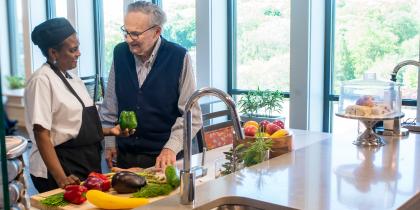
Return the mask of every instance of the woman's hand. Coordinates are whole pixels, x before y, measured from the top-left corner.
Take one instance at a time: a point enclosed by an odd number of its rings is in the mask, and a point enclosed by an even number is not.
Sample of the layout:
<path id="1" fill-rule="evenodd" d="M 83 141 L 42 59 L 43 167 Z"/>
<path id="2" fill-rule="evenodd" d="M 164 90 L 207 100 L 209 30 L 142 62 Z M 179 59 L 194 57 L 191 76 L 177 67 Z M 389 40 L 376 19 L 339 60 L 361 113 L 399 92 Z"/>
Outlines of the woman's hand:
<path id="1" fill-rule="evenodd" d="M 104 134 L 108 136 L 112 136 L 127 137 L 135 133 L 136 130 L 134 129 L 130 129 L 132 130 L 126 129 L 122 130 L 119 125 L 114 126 L 116 127 L 110 128 L 103 128 L 103 130 Z"/>
<path id="2" fill-rule="evenodd" d="M 59 187 L 64 189 L 67 185 L 79 185 L 80 183 L 80 179 L 74 175 L 72 174 L 66 177 L 62 177 L 64 178 L 57 180 L 57 183 Z"/>

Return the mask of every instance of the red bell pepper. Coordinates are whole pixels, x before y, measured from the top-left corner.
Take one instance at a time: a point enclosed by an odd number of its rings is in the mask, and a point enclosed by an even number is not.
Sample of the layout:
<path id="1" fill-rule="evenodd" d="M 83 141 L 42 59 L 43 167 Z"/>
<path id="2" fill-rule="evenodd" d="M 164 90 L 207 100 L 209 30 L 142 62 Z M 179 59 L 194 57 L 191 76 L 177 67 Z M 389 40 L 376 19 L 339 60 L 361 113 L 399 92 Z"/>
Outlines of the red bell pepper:
<path id="1" fill-rule="evenodd" d="M 88 175 L 88 179 L 85 181 L 92 181 L 89 178 L 90 177 L 95 177 L 101 179 L 103 181 L 102 184 L 101 183 L 99 187 L 94 187 L 92 188 L 96 189 L 103 191 L 108 191 L 111 187 L 111 182 L 108 178 L 108 177 L 100 173 L 94 172 L 92 172 Z M 92 179 L 96 182 L 99 182 L 95 179 Z M 92 189 L 91 188 L 87 187 L 90 189 Z"/>
<path id="2" fill-rule="evenodd" d="M 67 201 L 71 203 L 79 205 L 83 203 L 87 200 L 85 195 L 88 189 L 86 187 L 78 185 L 69 185 L 65 187 L 64 198 Z"/>
<path id="3" fill-rule="evenodd" d="M 108 177 L 103 174 L 95 172 L 91 172 L 88 176 L 88 177 L 92 177 L 91 176 L 99 178 L 103 180 L 108 180 Z"/>

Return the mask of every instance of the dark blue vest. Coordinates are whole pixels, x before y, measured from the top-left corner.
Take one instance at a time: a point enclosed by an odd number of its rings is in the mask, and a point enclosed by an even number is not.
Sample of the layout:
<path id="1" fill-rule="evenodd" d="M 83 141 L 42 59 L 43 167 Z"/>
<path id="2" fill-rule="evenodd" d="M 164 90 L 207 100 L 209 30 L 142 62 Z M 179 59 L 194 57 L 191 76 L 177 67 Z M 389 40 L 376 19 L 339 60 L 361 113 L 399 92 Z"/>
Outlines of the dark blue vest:
<path id="1" fill-rule="evenodd" d="M 176 44 L 161 38 L 161 43 L 151 70 L 141 87 L 139 85 L 135 63 L 134 56 L 130 51 L 127 43 L 124 42 L 117 45 L 114 50 L 115 89 L 118 102 L 118 115 L 122 110 L 135 111 L 137 115 L 138 126 L 134 135 L 124 138 L 117 138 L 117 143 L 119 152 L 126 152 L 136 154 L 159 154 L 163 147 L 170 137 L 172 127 L 177 119 L 181 114 L 178 109 L 179 89 L 179 80 L 181 75 L 186 49 Z"/>

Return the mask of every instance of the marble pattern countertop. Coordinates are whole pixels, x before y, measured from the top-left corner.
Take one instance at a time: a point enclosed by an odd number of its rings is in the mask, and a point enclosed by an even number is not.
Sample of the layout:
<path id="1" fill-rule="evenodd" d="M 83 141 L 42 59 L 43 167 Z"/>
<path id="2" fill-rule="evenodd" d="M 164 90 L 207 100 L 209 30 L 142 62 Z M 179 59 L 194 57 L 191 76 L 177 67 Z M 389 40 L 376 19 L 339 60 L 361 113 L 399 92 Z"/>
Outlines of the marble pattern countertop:
<path id="1" fill-rule="evenodd" d="M 220 205 L 228 199 L 231 204 L 236 200 L 256 206 L 263 209 L 393 209 L 420 209 L 420 135 L 412 133 L 405 139 L 385 137 L 386 145 L 379 148 L 361 148 L 351 144 L 357 135 L 335 135 L 297 130 L 293 130 L 295 150 L 289 153 L 254 166 L 214 180 L 214 160 L 223 156 L 222 151 L 228 150 L 228 146 L 208 152 L 206 164 L 209 170 L 208 175 L 196 181 L 196 197 L 194 205 L 179 205 L 179 193 L 142 207 L 136 208 L 145 210 L 152 209 L 166 210 L 179 209 L 212 209 L 215 204 Z M 201 157 L 196 156 L 192 159 L 196 161 Z M 180 162 L 177 167 L 181 168 Z"/>

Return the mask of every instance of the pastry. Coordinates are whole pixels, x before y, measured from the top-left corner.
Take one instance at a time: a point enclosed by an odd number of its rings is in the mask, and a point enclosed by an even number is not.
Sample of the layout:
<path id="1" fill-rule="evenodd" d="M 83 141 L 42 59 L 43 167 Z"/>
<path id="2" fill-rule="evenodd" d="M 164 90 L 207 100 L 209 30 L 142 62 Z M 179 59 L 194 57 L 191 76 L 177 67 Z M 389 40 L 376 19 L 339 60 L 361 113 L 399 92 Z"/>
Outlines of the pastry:
<path id="1" fill-rule="evenodd" d="M 345 112 L 346 114 L 360 116 L 367 116 L 371 115 L 372 109 L 373 108 L 366 106 L 354 105 L 350 105 L 346 107 Z"/>
<path id="2" fill-rule="evenodd" d="M 366 106 L 371 107 L 375 106 L 374 100 L 373 96 L 367 95 L 365 95 L 361 97 L 356 101 L 356 105 L 362 106 Z"/>
<path id="3" fill-rule="evenodd" d="M 365 95 L 363 96 L 362 96 L 357 100 L 355 105 L 350 105 L 346 107 L 345 112 L 346 114 L 351 115 L 367 117 L 373 117 L 382 116 L 391 113 L 391 109 L 388 105 L 375 103 L 374 98 L 374 97 L 369 95 Z"/>

